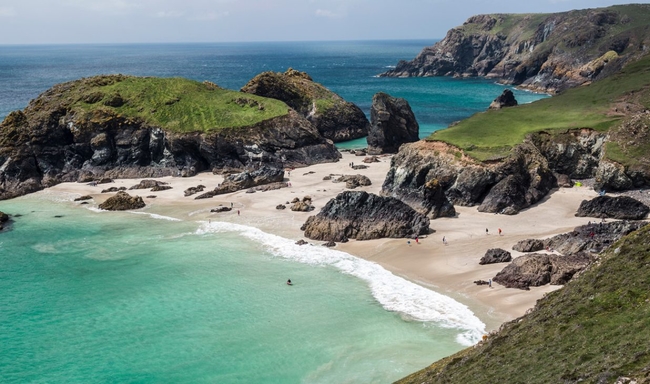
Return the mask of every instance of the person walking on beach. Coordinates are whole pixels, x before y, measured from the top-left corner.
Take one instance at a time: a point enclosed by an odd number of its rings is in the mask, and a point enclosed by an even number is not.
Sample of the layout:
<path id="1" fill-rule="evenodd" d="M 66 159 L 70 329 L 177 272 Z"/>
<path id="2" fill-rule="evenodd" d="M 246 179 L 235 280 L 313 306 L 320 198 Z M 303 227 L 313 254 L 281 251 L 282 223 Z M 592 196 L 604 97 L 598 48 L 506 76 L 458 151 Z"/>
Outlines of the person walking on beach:
<path id="1" fill-rule="evenodd" d="M 415 240 L 416 244 L 419 244 L 419 239 L 416 235 Z"/>
<path id="2" fill-rule="evenodd" d="M 501 236 L 502 234 L 502 229 L 500 228 L 498 228 L 498 235 Z"/>
<path id="3" fill-rule="evenodd" d="M 443 235 L 442 241 L 444 245 L 447 245 L 446 237 L 444 236 Z"/>
<path id="4" fill-rule="evenodd" d="M 487 227 L 485 230 L 486 235 L 490 234 L 489 233 L 489 231 Z"/>
<path id="5" fill-rule="evenodd" d="M 240 210 L 237 210 L 238 217 L 240 214 Z"/>
<path id="6" fill-rule="evenodd" d="M 488 284 L 491 289 L 492 287 L 492 282 L 491 277 L 488 281 Z"/>

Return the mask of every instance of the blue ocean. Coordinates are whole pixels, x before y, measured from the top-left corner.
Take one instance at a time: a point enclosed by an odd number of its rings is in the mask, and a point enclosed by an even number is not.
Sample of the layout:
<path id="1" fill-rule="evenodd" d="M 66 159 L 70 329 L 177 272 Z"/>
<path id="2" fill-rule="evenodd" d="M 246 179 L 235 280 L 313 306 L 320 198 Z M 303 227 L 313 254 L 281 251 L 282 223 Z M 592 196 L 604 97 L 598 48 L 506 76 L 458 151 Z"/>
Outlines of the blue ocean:
<path id="1" fill-rule="evenodd" d="M 389 383 L 478 341 L 484 330 L 484 323 L 462 303 L 393 275 L 377 265 L 325 247 L 296 248 L 292 241 L 250 227 L 128 212 L 109 213 L 76 205 L 72 196 L 40 193 L 0 202 L 0 210 L 13 215 L 12 223 L 0 235 L 0 383 Z M 397 41 L 134 45 L 0 46 L 0 118 L 27 105 L 31 99 L 55 84 L 87 76 L 116 73 L 209 80 L 225 88 L 238 89 L 259 72 L 298 69 L 369 113 L 372 97 L 379 90 L 408 100 L 419 122 L 421 137 L 485 109 L 505 87 L 483 79 L 424 78 L 400 79 L 376 77 L 400 59 L 410 59 L 433 41 Z M 514 90 L 520 104 L 546 96 Z M 364 139 L 338 145 L 343 148 L 365 146 Z M 288 289 L 284 282 L 289 275 L 297 283 Z"/>

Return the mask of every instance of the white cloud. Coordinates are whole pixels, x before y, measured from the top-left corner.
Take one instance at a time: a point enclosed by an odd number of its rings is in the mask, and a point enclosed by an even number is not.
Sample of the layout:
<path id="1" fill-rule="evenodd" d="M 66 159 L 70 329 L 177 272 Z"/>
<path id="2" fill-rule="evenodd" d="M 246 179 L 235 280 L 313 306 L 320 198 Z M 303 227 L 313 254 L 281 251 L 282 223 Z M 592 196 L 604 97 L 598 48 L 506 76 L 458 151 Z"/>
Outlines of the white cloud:
<path id="1" fill-rule="evenodd" d="M 0 17 L 12 17 L 16 16 L 16 12 L 14 8 L 12 7 L 0 7 Z"/>
<path id="2" fill-rule="evenodd" d="M 229 16 L 229 12 L 227 11 L 223 12 L 219 12 L 211 11 L 212 12 L 207 12 L 201 15 L 190 18 L 189 20 L 206 21 L 211 21 L 223 18 Z"/>
<path id="3" fill-rule="evenodd" d="M 155 17 L 160 18 L 179 18 L 183 16 L 185 12 L 177 11 L 160 11 L 155 14 Z"/>
<path id="4" fill-rule="evenodd" d="M 329 10 L 319 9 L 317 9 L 315 13 L 316 15 L 320 17 L 333 18 L 341 18 L 345 16 L 345 14 L 341 13 L 337 13 Z"/>

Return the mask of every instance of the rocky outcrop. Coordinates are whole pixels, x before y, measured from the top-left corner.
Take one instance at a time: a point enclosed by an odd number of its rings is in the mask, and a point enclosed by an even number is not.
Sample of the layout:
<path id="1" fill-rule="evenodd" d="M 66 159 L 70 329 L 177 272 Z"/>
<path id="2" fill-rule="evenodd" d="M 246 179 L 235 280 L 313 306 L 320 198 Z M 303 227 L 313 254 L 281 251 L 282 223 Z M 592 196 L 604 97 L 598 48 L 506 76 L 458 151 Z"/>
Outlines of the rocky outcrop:
<path id="1" fill-rule="evenodd" d="M 347 102 L 337 95 L 320 84 L 314 82 L 310 76 L 303 72 L 297 71 L 290 68 L 285 73 L 267 72 L 258 75 L 247 83 L 241 90 L 244 92 L 280 100 L 284 102 L 310 121 L 322 136 L 335 142 L 345 141 L 363 137 L 368 134 L 369 122 L 361 109 L 352 103 Z"/>
<path id="2" fill-rule="evenodd" d="M 4 228 L 4 223 L 6 223 L 9 219 L 9 215 L 1 211 L 0 212 L 0 230 L 1 232 Z"/>
<path id="3" fill-rule="evenodd" d="M 617 71 L 629 60 L 643 53 L 650 40 L 650 31 L 635 26 L 648 24 L 646 6 L 641 4 L 574 11 L 544 15 L 504 14 L 480 15 L 471 17 L 461 26 L 451 29 L 443 40 L 423 49 L 412 61 L 400 61 L 395 68 L 381 75 L 395 77 L 432 76 L 445 76 L 466 77 L 481 76 L 498 79 L 502 82 L 545 92 L 554 93 L 599 79 Z"/>
<path id="4" fill-rule="evenodd" d="M 0 199 L 15 197 L 63 182 L 101 178 L 144 178 L 181 175 L 186 172 L 217 171 L 228 169 L 240 171 L 254 164 L 268 164 L 278 166 L 298 166 L 337 161 L 341 156 L 332 143 L 321 136 L 311 123 L 294 111 L 247 126 L 227 128 L 202 132 L 181 132 L 164 129 L 136 117 L 129 117 L 112 107 L 105 106 L 91 113 L 85 113 L 78 105 L 81 101 L 75 98 L 83 89 L 102 86 L 97 84 L 112 84 L 134 78 L 117 75 L 84 79 L 57 85 L 34 100 L 24 110 L 10 113 L 0 126 Z"/>
<path id="5" fill-rule="evenodd" d="M 512 259 L 511 253 L 505 250 L 498 248 L 488 249 L 483 257 L 480 259 L 479 264 L 481 265 L 497 263 L 510 262 Z"/>
<path id="6" fill-rule="evenodd" d="M 397 153 L 401 145 L 405 143 L 415 142 L 419 140 L 419 125 L 406 99 L 396 98 L 381 92 L 374 95 L 371 108 L 371 126 L 367 137 L 368 147 L 368 154 L 375 155 L 386 153 Z"/>
<path id="7" fill-rule="evenodd" d="M 400 238 L 418 236 L 430 233 L 429 219 L 395 198 L 382 197 L 364 192 L 356 192 L 351 191 L 341 193 L 335 198 L 329 201 L 317 215 L 309 217 L 301 229 L 305 231 L 304 235 L 310 239 L 341 242 L 348 239 L 367 240 L 387 237 L 394 238 Z"/>
<path id="8" fill-rule="evenodd" d="M 642 220 L 647 216 L 650 209 L 647 205 L 633 198 L 626 196 L 611 197 L 609 196 L 599 196 L 591 200 L 583 200 L 575 216 L 582 217 L 609 218 L 625 220 Z"/>
<path id="9" fill-rule="evenodd" d="M 450 203 L 466 206 L 481 204 L 478 209 L 482 212 L 513 214 L 541 200 L 556 184 L 555 177 L 549 168 L 548 163 L 535 146 L 530 143 L 523 144 L 515 148 L 508 157 L 497 162 L 480 163 L 464 155 L 459 149 L 440 142 L 420 142 L 404 145 L 398 154 L 393 157 L 390 169 L 382 187 L 382 194 L 399 198 L 424 214 L 431 212 L 436 217 L 451 213 Z"/>
<path id="10" fill-rule="evenodd" d="M 512 249 L 519 252 L 535 252 L 543 250 L 545 246 L 543 241 L 538 239 L 526 239 L 518 242 L 514 245 Z"/>
<path id="11" fill-rule="evenodd" d="M 614 221 L 612 222 L 604 222 L 594 223 L 577 227 L 572 231 L 568 233 L 557 235 L 548 239 L 543 240 L 545 249 L 553 250 L 565 255 L 583 252 L 588 252 L 598 254 L 604 250 L 624 236 L 648 224 L 646 222 L 638 221 Z"/>
<path id="12" fill-rule="evenodd" d="M 505 89 L 490 105 L 488 109 L 495 110 L 501 109 L 507 107 L 513 107 L 519 105 L 515 97 L 513 92 L 509 89 Z"/>
<path id="13" fill-rule="evenodd" d="M 371 180 L 367 176 L 358 174 L 359 175 L 345 175 L 341 176 L 332 182 L 346 182 L 346 188 L 350 189 L 354 189 L 361 186 L 368 186 L 372 184 Z"/>
<path id="14" fill-rule="evenodd" d="M 84 201 L 93 199 L 93 197 L 89 195 L 85 195 L 74 199 L 73 201 Z"/>
<path id="15" fill-rule="evenodd" d="M 529 289 L 530 286 L 539 286 L 548 284 L 557 285 L 562 285 L 570 281 L 573 276 L 581 271 L 589 265 L 593 260 L 591 256 L 584 253 L 568 256 L 541 254 L 531 254 L 518 257 L 495 276 L 493 281 L 509 288 Z"/>
<path id="16" fill-rule="evenodd" d="M 213 190 L 202 194 L 196 197 L 195 199 L 199 199 L 210 198 L 217 195 L 235 192 L 241 190 L 278 182 L 281 182 L 284 178 L 284 171 L 283 169 L 270 166 L 262 166 L 256 169 L 229 175 L 225 178 L 223 182 Z"/>
<path id="17" fill-rule="evenodd" d="M 137 184 L 129 188 L 129 190 L 144 189 L 152 189 L 157 187 L 166 186 L 168 183 L 163 182 L 155 180 L 145 179 L 143 180 L 142 180 Z"/>
<path id="18" fill-rule="evenodd" d="M 143 200 L 140 196 L 130 196 L 127 192 L 121 191 L 115 195 L 109 198 L 98 206 L 101 209 L 112 211 L 119 211 L 137 209 L 145 207 L 145 204 Z"/>
<path id="19" fill-rule="evenodd" d="M 203 185 L 199 185 L 195 187 L 190 187 L 185 190 L 184 192 L 184 196 L 187 197 L 197 193 L 202 192 L 205 188 L 205 186 Z"/>

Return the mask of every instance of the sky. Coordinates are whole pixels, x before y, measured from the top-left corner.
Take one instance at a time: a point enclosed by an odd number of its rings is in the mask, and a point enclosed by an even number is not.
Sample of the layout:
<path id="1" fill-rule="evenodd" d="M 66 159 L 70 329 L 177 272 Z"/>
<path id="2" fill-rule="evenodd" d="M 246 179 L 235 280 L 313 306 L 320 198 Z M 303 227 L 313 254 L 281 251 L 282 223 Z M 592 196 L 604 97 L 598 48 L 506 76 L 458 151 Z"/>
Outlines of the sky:
<path id="1" fill-rule="evenodd" d="M 394 39 L 441 39 L 451 27 L 461 25 L 469 16 L 486 13 L 548 13 L 629 3 L 631 1 L 602 0 L 189 0 L 0 0 L 0 44 L 137 43 L 279 41 L 381 40 Z"/>

